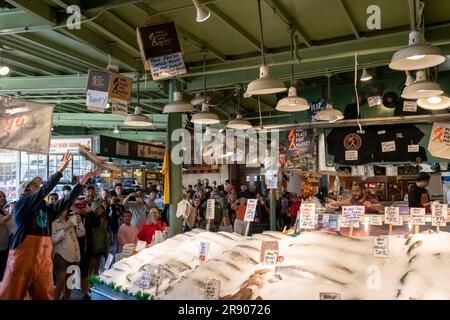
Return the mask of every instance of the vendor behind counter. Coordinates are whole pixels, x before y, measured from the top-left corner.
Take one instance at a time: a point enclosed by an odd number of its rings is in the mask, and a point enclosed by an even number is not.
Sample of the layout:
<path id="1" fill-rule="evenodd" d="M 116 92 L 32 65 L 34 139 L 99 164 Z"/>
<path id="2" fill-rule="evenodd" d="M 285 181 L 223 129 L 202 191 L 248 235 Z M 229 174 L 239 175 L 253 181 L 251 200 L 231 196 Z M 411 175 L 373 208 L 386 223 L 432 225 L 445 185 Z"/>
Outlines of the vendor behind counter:
<path id="1" fill-rule="evenodd" d="M 328 200 L 326 204 L 337 207 L 346 206 L 365 206 L 365 214 L 384 214 L 384 206 L 376 200 L 368 196 L 366 189 L 364 184 L 360 182 L 353 182 L 351 191 L 352 193 L 352 197 L 341 201 L 332 200 Z"/>

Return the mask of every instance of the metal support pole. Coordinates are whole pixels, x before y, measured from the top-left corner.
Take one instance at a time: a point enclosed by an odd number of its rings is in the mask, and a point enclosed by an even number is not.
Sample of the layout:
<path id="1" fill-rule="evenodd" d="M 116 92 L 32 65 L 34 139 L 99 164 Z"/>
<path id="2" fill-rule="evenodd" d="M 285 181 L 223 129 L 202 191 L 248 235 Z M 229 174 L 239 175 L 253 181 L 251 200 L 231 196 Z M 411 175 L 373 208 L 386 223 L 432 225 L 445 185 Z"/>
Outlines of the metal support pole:
<path id="1" fill-rule="evenodd" d="M 276 231 L 276 203 L 275 190 L 273 189 L 271 189 L 270 202 L 270 230 L 275 231 Z"/>
<path id="2" fill-rule="evenodd" d="M 169 177 L 170 181 L 170 191 L 169 224 L 169 237 L 182 233 L 182 219 L 176 217 L 177 204 L 182 198 L 182 166 L 170 161 Z M 169 113 L 168 117 L 167 138 L 166 148 L 169 150 L 169 159 L 173 148 L 178 142 L 171 142 L 171 135 L 173 131 L 182 127 L 182 113 Z M 175 90 L 175 79 L 171 79 L 169 82 L 169 102 L 173 102 L 173 94 Z"/>

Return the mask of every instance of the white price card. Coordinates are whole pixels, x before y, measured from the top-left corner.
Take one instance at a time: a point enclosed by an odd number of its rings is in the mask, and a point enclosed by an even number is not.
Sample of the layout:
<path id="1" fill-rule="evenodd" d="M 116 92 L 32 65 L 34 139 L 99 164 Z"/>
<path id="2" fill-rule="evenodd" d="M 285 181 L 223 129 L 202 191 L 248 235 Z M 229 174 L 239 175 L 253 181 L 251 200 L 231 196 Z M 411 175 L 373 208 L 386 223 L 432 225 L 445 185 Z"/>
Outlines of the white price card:
<path id="1" fill-rule="evenodd" d="M 300 207 L 300 211 L 299 228 L 302 229 L 314 229 L 316 220 L 315 213 L 315 204 L 313 203 L 302 203 Z"/>
<path id="2" fill-rule="evenodd" d="M 384 153 L 391 152 L 395 152 L 396 150 L 396 148 L 395 141 L 386 141 L 381 143 L 382 151 Z"/>
<path id="3" fill-rule="evenodd" d="M 432 226 L 443 226 L 445 227 L 447 223 L 448 213 L 448 205 L 446 204 L 435 204 L 433 203 L 431 208 L 432 214 Z"/>
<path id="4" fill-rule="evenodd" d="M 147 243 L 146 241 L 138 240 L 137 242 L 135 251 L 138 252 L 139 252 L 146 248 Z"/>
<path id="5" fill-rule="evenodd" d="M 139 287 L 143 289 L 149 289 L 151 282 L 151 278 L 152 280 L 151 274 L 148 272 L 143 272 L 139 281 Z"/>
<path id="6" fill-rule="evenodd" d="M 320 300 L 341 300 L 341 294 L 337 293 L 321 292 L 320 293 Z"/>
<path id="7" fill-rule="evenodd" d="M 385 207 L 385 214 L 384 221 L 385 224 L 398 225 L 402 225 L 402 222 L 400 218 L 399 211 L 399 207 Z"/>
<path id="8" fill-rule="evenodd" d="M 380 236 L 378 237 L 374 237 L 373 240 L 373 256 L 376 258 L 385 258 L 389 256 L 389 237 L 387 236 Z"/>
<path id="9" fill-rule="evenodd" d="M 409 145 L 408 146 L 408 153 L 415 153 L 419 152 L 419 145 L 413 144 Z"/>
<path id="10" fill-rule="evenodd" d="M 413 225 L 424 225 L 426 224 L 425 217 L 426 215 L 425 208 L 410 208 L 410 224 Z"/>
<path id="11" fill-rule="evenodd" d="M 370 215 L 369 218 L 369 225 L 375 226 L 379 226 L 383 225 L 383 216 L 381 215 Z"/>
<path id="12" fill-rule="evenodd" d="M 199 260 L 202 261 L 206 261 L 210 246 L 210 243 L 208 242 L 200 242 L 199 249 Z"/>
<path id="13" fill-rule="evenodd" d="M 210 220 L 214 219 L 215 211 L 215 199 L 209 199 L 207 200 L 206 215 L 206 219 L 210 219 Z"/>
<path id="14" fill-rule="evenodd" d="M 406 112 L 417 112 L 417 101 L 409 101 L 405 100 L 403 106 L 403 111 Z"/>
<path id="15" fill-rule="evenodd" d="M 361 217 L 364 216 L 365 212 L 365 206 L 343 206 L 342 209 L 342 216 L 344 221 L 347 222 L 356 222 L 360 221 Z"/>
<path id="16" fill-rule="evenodd" d="M 211 279 L 207 281 L 205 292 L 206 299 L 211 300 L 219 300 L 220 295 L 221 281 L 219 280 L 213 279 Z"/>
<path id="17" fill-rule="evenodd" d="M 358 159 L 358 151 L 356 150 L 346 150 L 345 153 L 345 160 L 348 161 L 357 161 Z"/>
<path id="18" fill-rule="evenodd" d="M 381 105 L 383 101 L 381 96 L 372 96 L 367 98 L 368 104 L 369 107 L 373 107 L 379 105 Z"/>
<path id="19" fill-rule="evenodd" d="M 338 219 L 339 227 L 342 228 L 347 228 L 351 227 L 351 224 L 353 223 L 353 228 L 359 228 L 360 224 L 359 220 L 358 222 L 350 222 L 344 221 L 344 220 L 341 215 Z"/>
<path id="20" fill-rule="evenodd" d="M 330 215 L 328 214 L 323 214 L 322 217 L 322 224 L 328 224 L 329 222 Z"/>
<path id="21" fill-rule="evenodd" d="M 108 256 L 104 266 L 105 270 L 111 269 L 110 268 L 114 258 L 114 255 L 112 254 L 108 254 Z"/>
<path id="22" fill-rule="evenodd" d="M 247 204 L 244 221 L 254 222 L 255 211 L 256 212 L 257 199 L 249 199 L 247 200 Z"/>

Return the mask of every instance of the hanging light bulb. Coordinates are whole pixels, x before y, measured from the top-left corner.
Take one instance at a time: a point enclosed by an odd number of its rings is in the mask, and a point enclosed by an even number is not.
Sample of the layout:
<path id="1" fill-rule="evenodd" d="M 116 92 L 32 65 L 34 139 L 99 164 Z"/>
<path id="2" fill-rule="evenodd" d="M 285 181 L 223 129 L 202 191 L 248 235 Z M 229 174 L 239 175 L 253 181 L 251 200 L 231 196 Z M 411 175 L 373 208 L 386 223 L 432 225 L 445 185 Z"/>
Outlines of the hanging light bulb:
<path id="1" fill-rule="evenodd" d="M 276 93 L 286 91 L 286 87 L 281 80 L 272 78 L 270 75 L 269 69 L 265 61 L 264 43 L 263 34 L 262 20 L 261 7 L 260 0 L 257 0 L 258 6 L 259 24 L 260 32 L 261 52 L 262 64 L 260 68 L 260 74 L 259 78 L 251 82 L 247 87 L 246 96 Z"/>
<path id="2" fill-rule="evenodd" d="M 10 70 L 10 68 L 8 66 L 4 65 L 0 65 L 0 76 L 5 76 L 9 74 Z"/>
<path id="3" fill-rule="evenodd" d="M 193 0 L 193 2 L 196 8 L 196 21 L 199 22 L 203 22 L 210 18 L 211 13 L 206 9 L 204 7 L 200 2 L 199 0 Z"/>
<path id="4" fill-rule="evenodd" d="M 182 93 L 178 91 L 175 91 L 173 97 L 173 101 L 164 106 L 163 113 L 168 113 L 189 112 L 193 112 L 196 110 L 195 109 L 192 104 L 189 103 L 182 100 Z"/>
<path id="5" fill-rule="evenodd" d="M 120 132 L 118 126 L 115 126 L 113 133 L 115 134 L 119 134 Z"/>
<path id="6" fill-rule="evenodd" d="M 360 80 L 364 82 L 367 81 L 371 80 L 372 79 L 372 75 L 366 70 L 368 69 L 363 69 L 363 72 L 361 76 Z"/>
<path id="7" fill-rule="evenodd" d="M 409 35 L 409 46 L 398 51 L 394 54 L 388 67 L 394 70 L 414 70 L 430 68 L 442 64 L 446 60 L 439 48 L 426 43 L 424 41 L 420 32 L 416 30 L 412 30 Z"/>
<path id="8" fill-rule="evenodd" d="M 427 77 L 426 70 L 419 70 L 416 74 L 416 81 L 413 83 L 405 87 L 402 93 L 401 97 L 405 99 L 414 99 L 427 98 L 436 96 L 440 96 L 443 92 L 442 88 L 438 83 L 428 80 Z"/>
<path id="9" fill-rule="evenodd" d="M 314 117 L 317 121 L 324 121 L 333 122 L 344 119 L 344 116 L 341 111 L 334 109 L 331 103 L 331 102 L 328 102 L 325 109 L 317 113 Z M 331 87 L 330 81 L 331 75 L 327 73 L 328 83 L 328 100 L 330 101 L 330 95 L 331 97 L 330 90 L 330 85 Z"/>
<path id="10" fill-rule="evenodd" d="M 282 99 L 277 103 L 276 110 L 284 112 L 293 112 L 304 111 L 309 110 L 310 107 L 308 102 L 306 99 L 297 96 L 297 90 L 295 86 L 294 77 L 294 48 L 293 44 L 294 40 L 294 33 L 292 29 L 290 38 L 291 42 L 291 61 L 292 59 L 291 68 L 291 83 L 290 87 L 288 91 L 288 97 Z"/>

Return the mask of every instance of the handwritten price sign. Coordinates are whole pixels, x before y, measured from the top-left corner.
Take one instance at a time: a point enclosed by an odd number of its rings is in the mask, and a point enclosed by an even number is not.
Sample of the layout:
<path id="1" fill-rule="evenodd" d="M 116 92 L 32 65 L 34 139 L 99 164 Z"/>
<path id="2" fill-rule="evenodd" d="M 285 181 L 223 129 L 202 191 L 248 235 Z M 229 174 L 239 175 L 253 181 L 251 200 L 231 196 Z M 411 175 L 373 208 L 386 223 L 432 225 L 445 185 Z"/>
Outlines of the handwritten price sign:
<path id="1" fill-rule="evenodd" d="M 206 298 L 210 300 L 218 300 L 220 295 L 220 293 L 221 281 L 214 279 L 209 279 L 206 285 L 205 294 Z"/>
<path id="2" fill-rule="evenodd" d="M 425 208 L 410 208 L 410 224 L 413 225 L 424 225 L 426 224 L 425 217 Z"/>
<path id="3" fill-rule="evenodd" d="M 315 211 L 315 204 L 313 203 L 302 203 L 300 209 L 299 229 L 314 229 L 315 227 L 316 218 Z"/>
<path id="4" fill-rule="evenodd" d="M 374 237 L 373 248 L 373 256 L 376 258 L 385 258 L 389 256 L 389 241 L 388 243 L 389 238 L 386 236 L 381 236 L 379 237 Z"/>
<path id="5" fill-rule="evenodd" d="M 447 223 L 448 211 L 448 205 L 446 204 L 433 204 L 431 210 L 432 208 L 432 226 L 443 226 L 445 227 Z"/>
<path id="6" fill-rule="evenodd" d="M 403 225 L 402 220 L 399 213 L 399 207 L 385 207 L 385 224 L 390 224 L 395 226 L 398 225 Z"/>
<path id="7" fill-rule="evenodd" d="M 344 206 L 343 208 L 342 206 L 342 211 L 343 221 L 346 222 L 356 222 L 360 221 L 360 219 L 365 213 L 365 206 Z"/>

